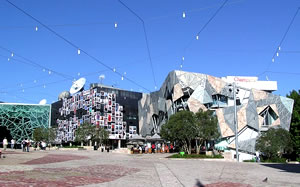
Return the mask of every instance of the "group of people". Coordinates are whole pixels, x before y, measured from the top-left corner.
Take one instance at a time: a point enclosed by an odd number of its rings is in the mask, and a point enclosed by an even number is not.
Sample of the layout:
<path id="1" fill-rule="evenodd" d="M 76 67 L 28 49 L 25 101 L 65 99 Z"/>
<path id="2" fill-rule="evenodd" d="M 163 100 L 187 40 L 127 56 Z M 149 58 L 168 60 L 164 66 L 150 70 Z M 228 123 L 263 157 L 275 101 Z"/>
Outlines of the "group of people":
<path id="1" fill-rule="evenodd" d="M 151 152 L 153 153 L 157 152 L 161 152 L 165 153 L 165 152 L 169 153 L 170 151 L 170 153 L 174 152 L 174 147 L 171 143 L 169 146 L 166 144 L 161 146 L 161 144 L 159 144 L 155 145 L 154 142 L 151 146 L 151 150 L 152 148 Z"/>
<path id="2" fill-rule="evenodd" d="M 8 147 L 8 141 L 6 137 L 3 139 L 3 148 L 5 151 Z M 15 145 L 16 141 L 13 139 L 11 139 L 11 149 L 15 149 L 16 148 Z"/>
<path id="3" fill-rule="evenodd" d="M 157 153 L 155 152 L 159 153 L 161 152 L 163 153 L 167 153 L 171 152 L 170 153 L 174 152 L 174 147 L 171 143 L 169 146 L 166 144 L 165 145 L 157 144 L 157 145 L 153 143 L 151 146 L 143 145 L 145 146 L 138 146 L 137 149 L 135 149 L 133 146 L 131 149 L 132 152 L 134 152 L 134 150 L 140 151 L 138 152 L 143 153 Z"/>
<path id="4" fill-rule="evenodd" d="M 40 150 L 46 150 L 47 144 L 46 142 L 42 141 L 38 142 L 35 142 L 34 147 L 35 151 L 39 146 Z"/>
<path id="5" fill-rule="evenodd" d="M 28 139 L 23 139 L 21 143 L 21 148 L 23 151 L 24 152 L 29 152 L 30 150 L 31 145 L 32 147 L 32 141 Z M 46 150 L 46 146 L 47 146 L 46 142 L 42 141 L 38 142 L 35 142 L 34 145 L 33 144 L 35 151 L 38 147 L 42 150 Z M 6 136 L 3 140 L 3 150 L 6 150 L 8 148 L 9 144 L 7 139 Z M 17 148 L 16 141 L 17 140 L 11 139 L 10 144 L 11 149 L 15 149 Z"/>
<path id="6" fill-rule="evenodd" d="M 29 152 L 30 147 L 31 145 L 31 141 L 27 139 L 23 139 L 21 143 L 21 147 L 24 153 L 25 152 Z"/>

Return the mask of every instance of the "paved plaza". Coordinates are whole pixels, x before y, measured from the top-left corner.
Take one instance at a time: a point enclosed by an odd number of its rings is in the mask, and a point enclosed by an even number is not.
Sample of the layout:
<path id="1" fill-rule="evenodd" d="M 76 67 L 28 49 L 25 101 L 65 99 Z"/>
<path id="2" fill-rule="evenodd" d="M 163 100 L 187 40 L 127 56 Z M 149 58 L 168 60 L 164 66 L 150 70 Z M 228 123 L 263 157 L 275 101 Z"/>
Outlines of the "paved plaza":
<path id="1" fill-rule="evenodd" d="M 82 186 L 91 187 L 95 186 L 104 187 L 133 187 L 137 186 L 148 187 L 157 187 L 161 186 L 166 187 L 175 187 L 179 186 L 194 187 L 215 187 L 228 186 L 232 187 L 261 186 L 300 186 L 300 165 L 292 164 L 268 164 L 246 163 L 238 163 L 227 161 L 217 160 L 204 160 L 196 159 L 190 160 L 170 159 L 166 158 L 170 154 L 155 154 L 133 155 L 117 153 L 103 153 L 99 151 L 86 150 L 84 151 L 64 151 L 60 150 L 40 151 L 32 151 L 28 153 L 24 153 L 18 150 L 14 151 L 9 150 L 4 152 L 5 158 L 0 159 L 0 187 L 12 186 L 21 187 L 30 186 L 34 187 L 59 186 Z"/>

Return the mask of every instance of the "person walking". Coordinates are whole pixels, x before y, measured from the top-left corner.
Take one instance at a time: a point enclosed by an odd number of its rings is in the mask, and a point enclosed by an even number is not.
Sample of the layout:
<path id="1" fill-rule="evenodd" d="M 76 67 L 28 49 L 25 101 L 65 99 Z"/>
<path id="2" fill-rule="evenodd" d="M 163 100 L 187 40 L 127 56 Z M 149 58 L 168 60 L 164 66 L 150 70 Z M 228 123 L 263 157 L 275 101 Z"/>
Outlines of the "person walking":
<path id="1" fill-rule="evenodd" d="M 172 144 L 170 146 L 170 153 L 173 153 L 173 150 L 174 148 Z"/>
<path id="2" fill-rule="evenodd" d="M 14 149 L 15 147 L 15 141 L 12 137 L 11 142 L 11 149 Z"/>
<path id="3" fill-rule="evenodd" d="M 5 151 L 7 149 L 8 141 L 6 138 L 6 136 L 3 140 L 3 147 Z"/>
<path id="4" fill-rule="evenodd" d="M 31 145 L 31 141 L 28 139 L 26 145 L 27 151 L 28 153 Z"/>
<path id="5" fill-rule="evenodd" d="M 152 147 L 152 153 L 155 153 L 155 144 L 153 142 Z"/>

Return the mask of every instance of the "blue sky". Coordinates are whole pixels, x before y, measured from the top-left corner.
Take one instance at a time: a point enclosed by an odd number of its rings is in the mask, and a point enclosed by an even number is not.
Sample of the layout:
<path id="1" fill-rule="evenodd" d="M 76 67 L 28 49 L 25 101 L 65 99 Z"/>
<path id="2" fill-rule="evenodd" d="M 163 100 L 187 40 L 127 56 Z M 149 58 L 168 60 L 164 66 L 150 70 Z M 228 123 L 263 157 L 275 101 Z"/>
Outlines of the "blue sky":
<path id="1" fill-rule="evenodd" d="M 220 0 L 192 0 L 188 1 L 176 0 L 154 0 L 150 1 L 138 0 L 123 0 L 125 4 L 138 14 L 144 21 L 148 38 L 150 51 L 156 83 L 159 88 L 170 71 L 179 69 L 184 55 L 183 66 L 182 70 L 208 74 L 219 77 L 230 75 L 247 76 L 259 76 L 259 80 L 273 80 L 278 81 L 278 90 L 276 94 L 285 95 L 294 89 L 299 90 L 300 72 L 299 68 L 300 50 L 300 23 L 300 12 L 297 16 L 281 46 L 279 55 L 272 64 L 272 58 L 292 18 L 300 5 L 300 0 L 229 0 L 225 6 L 203 31 L 196 41 L 196 35 L 203 26 L 211 17 L 224 1 Z M 147 92 L 144 88 L 139 87 L 125 80 L 122 81 L 120 76 L 109 70 L 82 53 L 78 55 L 76 49 L 12 6 L 4 0 L 0 4 L 0 46 L 5 48 L 40 65 L 40 67 L 33 66 L 16 55 L 12 57 L 10 52 L 0 49 L 0 58 L 1 68 L 0 101 L 11 102 L 36 103 L 45 98 L 50 103 L 57 100 L 59 93 L 65 90 L 69 90 L 73 80 L 84 76 L 89 82 L 100 82 L 99 75 L 105 74 L 104 84 L 111 85 L 124 89 Z M 141 21 L 116 0 L 104 0 L 100 1 L 92 0 L 46 0 L 42 1 L 34 0 L 9 0 L 82 49 L 116 70 L 148 89 L 154 91 L 155 87 Z M 53 71 L 68 75 L 68 78 L 57 75 Z M 181 16 L 185 11 L 186 17 Z"/>

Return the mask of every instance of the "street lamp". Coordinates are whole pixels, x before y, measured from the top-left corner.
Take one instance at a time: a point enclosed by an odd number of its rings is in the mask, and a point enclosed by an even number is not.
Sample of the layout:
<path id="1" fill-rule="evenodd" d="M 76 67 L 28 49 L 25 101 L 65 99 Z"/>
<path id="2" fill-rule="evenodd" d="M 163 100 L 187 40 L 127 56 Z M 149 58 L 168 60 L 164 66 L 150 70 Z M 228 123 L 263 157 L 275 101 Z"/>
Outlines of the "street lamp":
<path id="1" fill-rule="evenodd" d="M 236 158 L 238 163 L 239 161 L 238 145 L 238 129 L 237 114 L 237 110 L 236 97 L 236 93 L 238 93 L 239 89 L 238 88 L 236 92 L 236 87 L 235 83 L 234 81 L 232 85 L 230 84 L 229 87 L 233 86 L 232 87 L 233 89 L 233 90 L 230 88 L 229 89 L 230 92 L 233 92 L 234 104 L 234 118 L 235 134 L 235 141 L 236 153 Z"/>

